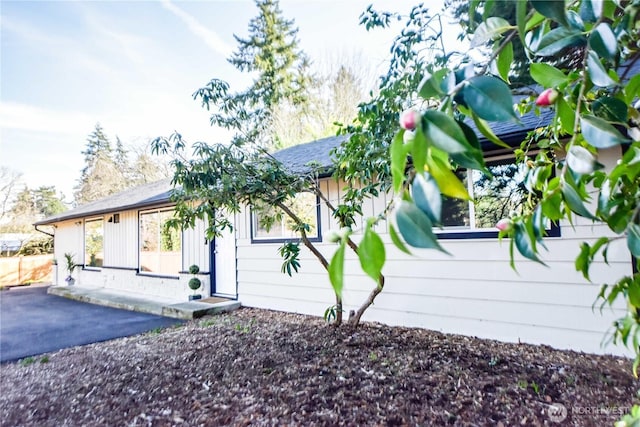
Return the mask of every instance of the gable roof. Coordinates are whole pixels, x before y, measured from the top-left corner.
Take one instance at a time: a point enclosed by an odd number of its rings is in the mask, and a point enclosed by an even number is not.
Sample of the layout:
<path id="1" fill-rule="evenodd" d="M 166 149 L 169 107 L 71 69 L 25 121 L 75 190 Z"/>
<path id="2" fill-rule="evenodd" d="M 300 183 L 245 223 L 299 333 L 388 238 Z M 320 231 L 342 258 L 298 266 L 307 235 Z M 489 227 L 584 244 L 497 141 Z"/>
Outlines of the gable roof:
<path id="1" fill-rule="evenodd" d="M 51 216 L 35 223 L 34 225 L 47 225 L 66 220 L 110 213 L 126 210 L 144 208 L 169 202 L 173 188 L 171 184 L 171 179 L 167 178 L 162 180 L 132 188 L 80 206 L 65 212 Z"/>

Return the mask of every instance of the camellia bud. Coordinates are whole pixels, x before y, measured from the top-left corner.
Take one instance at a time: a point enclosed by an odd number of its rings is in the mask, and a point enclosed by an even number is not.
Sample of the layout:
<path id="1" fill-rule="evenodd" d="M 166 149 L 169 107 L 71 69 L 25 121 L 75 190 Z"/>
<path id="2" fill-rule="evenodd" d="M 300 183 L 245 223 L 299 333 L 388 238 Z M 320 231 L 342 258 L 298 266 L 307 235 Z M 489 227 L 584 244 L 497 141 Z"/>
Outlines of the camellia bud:
<path id="1" fill-rule="evenodd" d="M 411 131 L 415 130 L 421 118 L 420 114 L 414 110 L 410 109 L 403 112 L 400 117 L 400 124 L 401 128 L 407 130 Z"/>
<path id="2" fill-rule="evenodd" d="M 548 88 L 541 93 L 538 97 L 535 102 L 537 106 L 549 106 L 554 104 L 559 94 L 558 91 L 552 88 Z"/>
<path id="3" fill-rule="evenodd" d="M 341 240 L 341 236 L 338 230 L 330 230 L 326 232 L 325 236 L 325 240 L 330 241 L 328 242 L 334 243 L 338 242 Z"/>
<path id="4" fill-rule="evenodd" d="M 508 231 L 512 228 L 513 224 L 511 220 L 507 218 L 503 218 L 497 222 L 496 227 L 499 231 Z"/>

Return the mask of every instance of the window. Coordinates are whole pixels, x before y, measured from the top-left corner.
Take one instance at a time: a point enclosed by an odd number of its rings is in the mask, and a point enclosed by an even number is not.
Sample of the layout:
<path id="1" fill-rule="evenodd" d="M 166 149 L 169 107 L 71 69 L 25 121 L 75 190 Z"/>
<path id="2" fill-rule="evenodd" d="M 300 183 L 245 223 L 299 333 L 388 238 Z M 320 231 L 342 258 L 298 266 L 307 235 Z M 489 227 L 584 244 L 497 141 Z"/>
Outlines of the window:
<path id="1" fill-rule="evenodd" d="M 269 206 L 265 206 L 258 209 L 252 210 L 252 237 L 254 241 L 274 242 L 295 239 L 299 237 L 299 233 L 295 229 L 295 222 L 286 215 L 281 213 L 273 207 Z M 313 194 L 309 193 L 298 193 L 290 206 L 291 210 L 308 226 L 307 235 L 310 240 L 319 240 L 320 233 L 319 228 L 319 205 L 317 197 Z"/>
<path id="2" fill-rule="evenodd" d="M 139 271 L 141 272 L 175 276 L 182 270 L 181 232 L 173 228 L 169 228 L 165 226 L 168 220 L 173 217 L 173 210 L 155 210 L 140 213 L 140 238 Z"/>
<path id="3" fill-rule="evenodd" d="M 84 263 L 85 267 L 100 267 L 103 265 L 104 255 L 104 247 L 103 243 L 104 239 L 103 218 L 86 220 L 84 230 Z"/>
<path id="4" fill-rule="evenodd" d="M 529 195 L 528 191 L 525 186 L 526 166 L 503 162 L 501 163 L 489 164 L 488 168 L 494 178 L 490 179 L 481 172 L 474 170 L 470 173 L 466 170 L 460 170 L 455 173 L 466 184 L 470 195 L 475 199 L 475 203 L 457 199 L 445 198 L 443 202 L 442 218 L 444 230 L 434 230 L 442 238 L 494 237 L 498 235 L 494 225 L 502 218 L 507 218 L 512 214 L 521 214 Z M 547 227 L 548 235 L 557 237 L 559 229 L 551 224 Z"/>

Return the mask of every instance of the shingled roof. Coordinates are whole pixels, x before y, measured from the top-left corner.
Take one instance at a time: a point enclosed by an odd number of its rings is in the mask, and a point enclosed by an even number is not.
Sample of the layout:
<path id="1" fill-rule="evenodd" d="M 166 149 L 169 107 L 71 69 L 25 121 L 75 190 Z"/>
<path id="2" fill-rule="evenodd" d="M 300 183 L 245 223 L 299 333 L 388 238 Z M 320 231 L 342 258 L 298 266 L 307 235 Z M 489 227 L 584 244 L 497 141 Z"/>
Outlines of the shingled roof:
<path id="1" fill-rule="evenodd" d="M 303 174 L 311 171 L 311 163 L 320 168 L 321 176 L 331 175 L 333 164 L 331 157 L 331 151 L 339 146 L 344 141 L 348 139 L 349 135 L 338 135 L 329 137 L 283 149 L 273 154 L 273 157 L 285 165 L 290 172 L 298 174 Z"/>
<path id="2" fill-rule="evenodd" d="M 47 225 L 66 220 L 127 210 L 154 206 L 169 202 L 173 187 L 170 179 L 164 179 L 159 181 L 146 184 L 117 193 L 99 200 L 93 201 L 62 213 L 51 216 L 35 223 L 34 225 Z"/>

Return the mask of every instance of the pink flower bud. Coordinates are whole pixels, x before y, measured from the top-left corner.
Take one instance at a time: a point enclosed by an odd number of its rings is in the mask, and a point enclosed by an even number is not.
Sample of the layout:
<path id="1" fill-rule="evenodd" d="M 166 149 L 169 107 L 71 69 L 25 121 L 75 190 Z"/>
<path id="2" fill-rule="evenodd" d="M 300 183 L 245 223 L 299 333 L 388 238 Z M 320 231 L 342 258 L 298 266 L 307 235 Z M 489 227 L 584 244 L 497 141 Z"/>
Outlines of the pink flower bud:
<path id="1" fill-rule="evenodd" d="M 508 231 L 512 228 L 513 224 L 511 220 L 506 218 L 503 218 L 497 222 L 496 227 L 499 231 Z"/>
<path id="2" fill-rule="evenodd" d="M 552 88 L 548 88 L 541 93 L 538 97 L 535 102 L 537 106 L 549 106 L 555 103 L 558 96 L 558 91 Z"/>
<path id="3" fill-rule="evenodd" d="M 414 110 L 410 109 L 403 112 L 400 117 L 400 124 L 401 128 L 407 130 L 411 131 L 415 130 L 421 118 L 420 114 Z"/>

